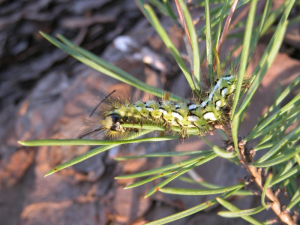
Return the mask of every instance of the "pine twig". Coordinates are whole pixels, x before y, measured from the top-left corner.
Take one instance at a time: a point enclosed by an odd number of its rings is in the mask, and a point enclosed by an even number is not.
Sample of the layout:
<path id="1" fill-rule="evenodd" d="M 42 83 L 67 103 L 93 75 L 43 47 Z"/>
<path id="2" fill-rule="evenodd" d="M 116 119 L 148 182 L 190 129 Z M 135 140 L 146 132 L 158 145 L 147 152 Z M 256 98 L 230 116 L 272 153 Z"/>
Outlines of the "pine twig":
<path id="1" fill-rule="evenodd" d="M 223 44 L 229 31 L 229 27 L 232 17 L 237 5 L 238 1 L 239 0 L 235 0 L 231 7 L 230 12 L 226 20 L 221 37 L 217 45 L 217 46 L 216 50 L 218 54 L 220 54 L 222 47 Z"/>
<path id="2" fill-rule="evenodd" d="M 179 15 L 180 20 L 181 20 L 183 26 L 188 39 L 191 47 L 192 47 L 191 39 L 189 33 L 186 22 L 184 18 L 182 10 L 177 0 L 175 0 L 176 7 Z"/>
<path id="3" fill-rule="evenodd" d="M 249 164 L 252 160 L 253 159 L 249 159 L 249 155 L 247 155 L 247 153 L 245 149 L 245 141 L 241 140 L 238 145 L 239 149 L 240 162 L 243 166 L 251 175 L 252 176 L 255 183 L 259 188 L 261 190 L 263 190 L 264 186 L 263 185 L 263 178 L 261 173 L 260 172 L 260 168 L 253 167 Z M 291 225 L 296 225 L 296 223 L 292 218 L 288 211 L 284 209 L 283 208 L 278 198 L 274 193 L 271 188 L 268 188 L 266 192 L 266 196 L 272 203 L 271 202 L 271 207 L 273 211 L 279 218 L 284 224 Z"/>

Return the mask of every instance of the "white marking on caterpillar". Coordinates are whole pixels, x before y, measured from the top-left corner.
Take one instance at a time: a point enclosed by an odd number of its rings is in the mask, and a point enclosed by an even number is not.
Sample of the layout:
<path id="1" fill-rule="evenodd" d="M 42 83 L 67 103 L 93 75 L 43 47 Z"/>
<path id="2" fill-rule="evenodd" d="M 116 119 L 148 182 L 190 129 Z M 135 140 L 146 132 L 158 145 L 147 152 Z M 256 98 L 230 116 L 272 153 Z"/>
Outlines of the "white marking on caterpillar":
<path id="1" fill-rule="evenodd" d="M 212 91 L 209 95 L 209 100 L 207 101 L 211 101 L 213 97 L 213 96 L 217 90 L 218 90 L 221 85 L 222 81 L 222 78 L 220 78 L 216 84 Z"/>
<path id="2" fill-rule="evenodd" d="M 177 112 L 172 112 L 172 116 L 180 120 L 183 120 L 183 117 Z"/>
<path id="3" fill-rule="evenodd" d="M 165 115 L 167 115 L 167 111 L 163 109 L 159 109 L 159 111 L 163 113 Z"/>
<path id="4" fill-rule="evenodd" d="M 216 105 L 216 109 L 219 110 L 221 106 L 221 100 L 219 100 L 215 103 Z"/>
<path id="5" fill-rule="evenodd" d="M 215 87 L 214 86 L 214 91 L 216 91 L 220 86 L 222 82 L 222 78 L 220 78 L 217 83 Z"/>
<path id="6" fill-rule="evenodd" d="M 213 92 L 209 94 L 209 100 L 207 101 L 211 101 L 213 97 L 214 93 L 215 92 Z"/>
<path id="7" fill-rule="evenodd" d="M 228 92 L 228 88 L 226 88 L 222 90 L 222 96 L 225 97 L 227 92 Z"/>
<path id="8" fill-rule="evenodd" d="M 180 108 L 179 105 L 176 104 L 175 107 L 175 109 L 179 109 Z"/>
<path id="9" fill-rule="evenodd" d="M 150 100 L 146 102 L 145 105 L 146 106 L 148 106 L 152 104 L 155 104 L 157 102 L 154 100 Z"/>
<path id="10" fill-rule="evenodd" d="M 195 104 L 192 104 L 188 106 L 189 111 L 190 110 L 193 110 L 197 108 L 199 106 Z"/>
<path id="11" fill-rule="evenodd" d="M 139 111 L 141 111 L 142 107 L 138 106 L 135 106 L 135 108 Z"/>
<path id="12" fill-rule="evenodd" d="M 226 80 L 230 80 L 236 77 L 234 76 L 230 76 L 226 77 L 222 77 L 222 79 Z"/>
<path id="13" fill-rule="evenodd" d="M 154 109 L 150 107 L 146 107 L 144 108 L 150 112 L 154 111 L 152 110 Z"/>
<path id="14" fill-rule="evenodd" d="M 194 122 L 199 120 L 199 118 L 197 116 L 193 115 L 187 117 L 188 121 Z"/>
<path id="15" fill-rule="evenodd" d="M 207 102 L 208 101 L 205 101 L 201 103 L 201 107 L 204 108 L 206 106 Z"/>
<path id="16" fill-rule="evenodd" d="M 204 114 L 204 119 L 209 120 L 216 121 L 217 119 L 214 114 L 213 112 L 208 112 Z"/>

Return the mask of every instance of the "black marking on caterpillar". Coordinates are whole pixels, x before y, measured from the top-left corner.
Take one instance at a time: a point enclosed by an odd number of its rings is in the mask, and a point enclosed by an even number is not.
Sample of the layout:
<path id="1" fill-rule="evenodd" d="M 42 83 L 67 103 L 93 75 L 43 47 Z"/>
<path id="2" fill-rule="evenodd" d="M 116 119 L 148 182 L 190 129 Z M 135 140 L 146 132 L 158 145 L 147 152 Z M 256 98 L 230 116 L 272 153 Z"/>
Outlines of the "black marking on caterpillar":
<path id="1" fill-rule="evenodd" d="M 106 136 L 113 138 L 124 136 L 130 132 L 137 131 L 137 129 L 122 127 L 122 124 L 137 124 L 144 125 L 148 124 L 164 126 L 168 132 L 172 127 L 176 127 L 180 128 L 180 134 L 182 138 L 185 138 L 188 128 L 197 128 L 201 136 L 206 134 L 206 133 L 214 130 L 216 125 L 223 125 L 227 123 L 229 119 L 228 114 L 230 110 L 232 101 L 231 97 L 235 89 L 236 77 L 233 75 L 219 78 L 210 92 L 204 96 L 202 100 L 189 102 L 190 103 L 180 102 L 173 102 L 165 99 L 160 101 L 150 100 L 145 102 L 139 101 L 133 103 L 123 100 L 111 98 L 107 100 L 109 103 L 106 108 L 100 112 L 101 117 L 102 131 L 104 131 Z"/>

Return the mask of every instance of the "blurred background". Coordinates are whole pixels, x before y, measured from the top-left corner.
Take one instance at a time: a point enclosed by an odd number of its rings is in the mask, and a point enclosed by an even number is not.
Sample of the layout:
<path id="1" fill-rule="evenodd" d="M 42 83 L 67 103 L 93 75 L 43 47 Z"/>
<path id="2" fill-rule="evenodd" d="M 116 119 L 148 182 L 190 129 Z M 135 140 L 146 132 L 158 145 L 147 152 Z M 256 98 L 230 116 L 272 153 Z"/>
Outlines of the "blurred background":
<path id="1" fill-rule="evenodd" d="M 116 89 L 116 95 L 138 100 L 152 98 L 147 94 L 143 93 L 104 75 L 80 63 L 42 38 L 39 31 L 52 35 L 62 34 L 70 40 L 147 83 L 170 91 L 184 97 L 191 97 L 191 93 L 183 75 L 160 39 L 132 0 L 9 0 L 0 0 L 0 223 L 5 225 L 18 224 L 34 225 L 43 224 L 104 224 L 141 224 L 176 213 L 199 204 L 211 198 L 206 196 L 182 197 L 158 193 L 145 200 L 144 195 L 156 182 L 136 188 L 126 190 L 122 189 L 135 180 L 113 180 L 116 175 L 128 174 L 157 167 L 180 160 L 180 158 L 140 160 L 115 163 L 113 157 L 162 151 L 178 151 L 206 149 L 205 144 L 198 138 L 161 143 L 123 145 L 46 178 L 43 176 L 52 168 L 88 151 L 89 147 L 57 147 L 25 148 L 17 144 L 17 140 L 52 138 L 78 138 L 85 120 L 104 94 Z M 258 90 L 241 131 L 245 135 L 250 131 L 257 120 L 272 103 L 278 85 L 287 86 L 300 72 L 300 22 L 289 27 L 281 50 Z M 208 165 L 204 165 L 197 169 L 198 175 L 210 182 L 220 185 L 232 185 L 245 176 L 245 172 L 241 168 L 221 159 L 215 159 Z M 214 206 L 204 211 L 178 221 L 171 224 L 211 224 L 246 224 L 240 219 L 226 219 L 216 216 L 216 212 L 220 210 L 220 206 Z M 170 18 L 161 16 L 161 20 L 177 48 L 185 55 L 185 49 L 182 32 L 176 28 Z M 242 208 L 253 208 L 260 197 L 236 197 L 229 199 Z M 271 36 L 267 35 L 260 42 L 250 65 L 249 75 L 263 53 Z M 225 56 L 237 40 L 231 38 L 222 49 L 221 57 Z M 220 146 L 224 145 L 221 138 L 216 134 L 207 138 Z M 197 187 L 175 180 L 170 186 L 183 187 Z M 204 12 L 203 7 L 192 8 L 192 15 L 196 18 L 198 14 Z M 295 7 L 290 15 L 295 16 L 300 14 L 300 7 Z M 261 13 L 264 5 L 262 0 L 256 10 Z M 271 211 L 269 215 L 261 215 L 261 220 L 272 218 Z M 241 8 L 235 13 L 235 17 L 247 9 Z M 284 1 L 274 1 L 274 9 Z M 200 21 L 197 26 L 201 28 L 205 21 Z M 200 50 L 204 50 L 204 43 L 200 43 Z"/>

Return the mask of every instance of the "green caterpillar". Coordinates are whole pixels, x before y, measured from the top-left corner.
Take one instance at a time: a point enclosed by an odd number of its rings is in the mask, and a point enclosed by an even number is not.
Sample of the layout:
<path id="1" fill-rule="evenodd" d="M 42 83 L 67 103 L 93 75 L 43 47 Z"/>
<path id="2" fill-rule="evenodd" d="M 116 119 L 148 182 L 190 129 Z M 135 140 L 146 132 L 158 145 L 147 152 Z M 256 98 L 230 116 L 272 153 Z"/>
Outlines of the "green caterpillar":
<path id="1" fill-rule="evenodd" d="M 225 125 L 228 121 L 228 114 L 230 110 L 232 95 L 235 89 L 236 76 L 232 75 L 228 75 L 220 78 L 216 81 L 215 85 L 209 93 L 201 100 L 188 103 L 184 102 L 173 102 L 168 100 L 160 101 L 151 100 L 144 102 L 139 101 L 134 103 L 113 99 L 110 99 L 110 103 L 107 109 L 101 112 L 101 118 L 103 127 L 101 129 L 105 131 L 107 136 L 114 137 L 133 131 L 133 129 L 122 127 L 122 124 L 140 124 L 141 126 L 144 124 L 155 124 L 165 126 L 168 131 L 171 127 L 175 126 L 180 128 L 180 134 L 182 138 L 185 138 L 187 128 L 197 128 L 200 135 L 204 135 L 208 132 L 214 130 L 215 125 Z"/>

